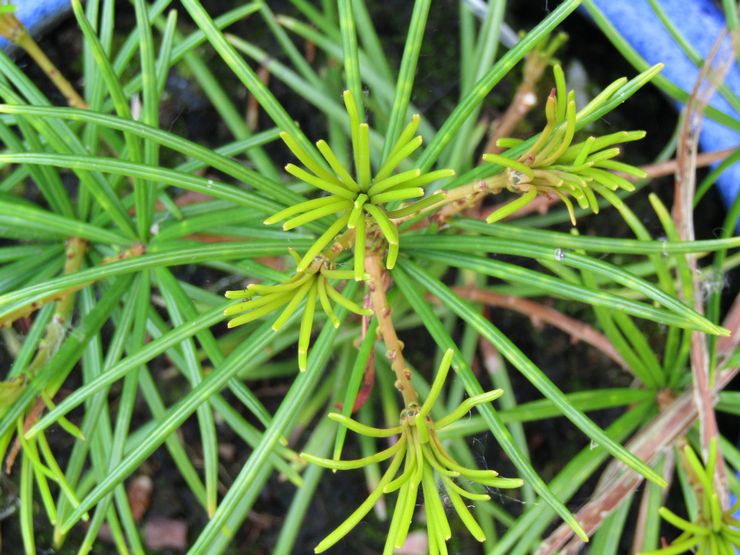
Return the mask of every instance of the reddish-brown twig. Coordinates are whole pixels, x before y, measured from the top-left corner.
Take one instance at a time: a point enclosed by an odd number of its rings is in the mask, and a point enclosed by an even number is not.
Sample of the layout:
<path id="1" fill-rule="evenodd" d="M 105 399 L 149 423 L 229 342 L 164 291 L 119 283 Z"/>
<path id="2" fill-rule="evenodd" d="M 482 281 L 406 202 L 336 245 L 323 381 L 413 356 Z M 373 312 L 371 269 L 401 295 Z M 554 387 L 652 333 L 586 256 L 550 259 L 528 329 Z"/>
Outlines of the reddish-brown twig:
<path id="1" fill-rule="evenodd" d="M 673 159 L 653 164 L 644 165 L 640 168 L 645 171 L 650 179 L 672 175 L 676 173 L 679 161 L 678 159 Z M 735 153 L 739 149 L 736 147 L 729 148 L 696 154 L 695 168 L 705 167 L 722 160 Z M 638 178 L 624 174 L 619 174 L 624 177 L 633 180 L 637 180 Z"/>
<path id="2" fill-rule="evenodd" d="M 606 336 L 597 331 L 591 326 L 583 322 L 570 317 L 555 309 L 527 299 L 509 295 L 502 295 L 489 291 L 468 287 L 458 287 L 453 289 L 457 294 L 470 300 L 488 305 L 510 309 L 525 315 L 536 325 L 541 322 L 549 324 L 569 334 L 574 341 L 582 341 L 596 348 L 626 370 L 630 371 L 629 367 L 613 346 Z"/>
<path id="3" fill-rule="evenodd" d="M 724 326 L 731 330 L 740 330 L 740 295 L 737 295 L 725 318 Z M 729 336 L 723 336 L 718 339 L 716 348 L 718 352 L 732 352 L 737 346 L 740 341 L 740 333 L 734 333 Z"/>
<path id="4" fill-rule="evenodd" d="M 626 448 L 643 460 L 650 462 L 655 455 L 668 447 L 685 434 L 698 418 L 697 406 L 694 401 L 694 388 L 691 388 L 669 404 L 627 444 Z M 625 469 L 623 463 L 615 463 L 604 472 L 609 475 L 600 481 L 606 486 L 598 490 L 575 516 L 588 535 L 593 534 L 607 516 L 643 481 L 643 477 L 636 473 Z M 537 555 L 547 555 L 555 553 L 577 553 L 584 544 L 578 539 L 573 537 L 572 529 L 567 525 L 563 524 L 550 534 L 537 551 Z M 720 391 L 725 388 L 738 373 L 740 369 L 736 367 L 719 372 L 713 388 L 712 404 L 716 403 Z M 733 351 L 730 345 L 729 348 L 718 349 L 718 367 L 723 369 Z M 738 327 L 728 327 L 734 333 L 740 331 Z M 729 326 L 729 320 L 725 320 L 724 325 Z"/>
<path id="5" fill-rule="evenodd" d="M 721 33 L 701 70 L 688 101 L 678 143 L 673 216 L 680 239 L 686 241 L 694 240 L 693 201 L 696 184 L 696 160 L 699 136 L 705 108 L 709 100 L 721 83 L 734 59 L 731 52 L 714 66 L 720 46 L 725 38 L 725 33 Z M 694 400 L 697 407 L 701 433 L 702 449 L 706 460 L 710 440 L 719 434 L 713 404 L 710 398 L 710 375 L 708 349 L 705 334 L 693 331 L 690 356 L 694 387 Z M 703 314 L 703 306 L 700 283 L 698 277 L 696 256 L 687 255 L 687 262 L 691 271 L 691 283 L 683 286 L 692 288 L 694 309 Z M 728 501 L 725 491 L 726 473 L 723 459 L 719 457 L 717 463 L 715 481 L 720 501 L 724 507 Z"/>
<path id="6" fill-rule="evenodd" d="M 697 409 L 693 400 L 694 392 L 692 388 L 673 402 L 651 422 L 632 440 L 625 446 L 642 460 L 650 462 L 660 452 L 684 435 L 697 419 Z M 577 512 L 576 518 L 588 535 L 593 534 L 603 521 L 622 501 L 627 495 L 635 490 L 643 480 L 643 476 L 626 469 L 620 464 L 622 475 L 608 481 L 608 486 L 598 492 Z M 578 538 L 565 545 L 572 537 L 572 529 L 566 525 L 561 525 L 543 542 L 538 550 L 536 555 L 547 555 L 557 553 L 575 553 L 584 545 Z M 717 377 L 713 402 L 716 402 L 717 393 L 726 386 L 737 373 L 738 367 L 720 373 Z M 565 546 L 565 551 L 559 551 Z"/>

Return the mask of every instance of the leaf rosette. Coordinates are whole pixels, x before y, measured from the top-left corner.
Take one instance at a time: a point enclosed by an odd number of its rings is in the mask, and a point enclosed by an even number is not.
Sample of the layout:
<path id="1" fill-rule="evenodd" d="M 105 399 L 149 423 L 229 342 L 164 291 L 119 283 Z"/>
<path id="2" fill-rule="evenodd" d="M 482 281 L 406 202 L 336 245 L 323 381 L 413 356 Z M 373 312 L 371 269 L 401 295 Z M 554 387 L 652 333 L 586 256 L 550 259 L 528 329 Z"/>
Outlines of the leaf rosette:
<path id="1" fill-rule="evenodd" d="M 455 461 L 437 436 L 437 432 L 462 418 L 478 405 L 491 402 L 502 395 L 503 391 L 498 389 L 468 398 L 443 418 L 434 421 L 429 415 L 440 394 L 450 368 L 454 351 L 447 349 L 426 400 L 421 406 L 415 404 L 405 407 L 401 413 L 399 425 L 384 429 L 368 426 L 339 413 L 330 413 L 328 417 L 356 433 L 373 438 L 399 437 L 392 446 L 371 456 L 353 460 L 324 459 L 302 452 L 301 457 L 307 461 L 334 470 L 350 470 L 391 459 L 389 466 L 376 488 L 358 509 L 316 546 L 315 553 L 321 553 L 334 545 L 362 520 L 382 495 L 399 491 L 383 554 L 392 554 L 394 549 L 402 547 L 409 532 L 420 488 L 423 494 L 430 554 L 447 554 L 446 542 L 452 534 L 438 486 L 440 482 L 459 518 L 477 541 L 484 542 L 486 536 L 468 508 L 468 501 L 487 501 L 491 498 L 487 493 L 466 490 L 458 482 L 462 481 L 477 485 L 477 489 L 490 487 L 505 489 L 521 487 L 523 480 L 500 477 L 496 471 L 466 468 Z"/>
<path id="2" fill-rule="evenodd" d="M 546 125 L 530 147 L 515 159 L 492 153 L 482 155 L 485 161 L 503 166 L 505 170 L 501 177 L 504 188 L 521 196 L 495 211 L 486 219 L 489 224 L 508 216 L 532 202 L 538 195 L 555 195 L 566 205 L 572 224 L 576 225 L 575 210 L 571 196 L 580 208 L 592 211 L 595 215 L 600 211 L 596 193 L 612 203 L 613 193 L 618 190 L 634 191 L 635 187 L 624 175 L 644 178 L 647 174 L 641 169 L 614 159 L 621 153 L 621 149 L 615 145 L 642 139 L 647 134 L 643 131 L 621 131 L 598 137 L 592 136 L 581 142 L 573 143 L 578 124 L 611 98 L 628 81 L 624 77 L 613 82 L 582 109 L 577 112 L 574 90 L 567 92 L 564 74 L 560 65 L 554 65 L 555 87 L 547 98 L 545 109 Z M 497 146 L 509 148 L 516 147 L 523 143 L 522 139 L 504 138 L 497 141 Z"/>
<path id="3" fill-rule="evenodd" d="M 228 321 L 229 328 L 249 323 L 282 308 L 282 310 L 272 325 L 274 331 L 280 330 L 297 310 L 305 299 L 305 305 L 301 318 L 298 345 L 298 360 L 300 372 L 307 368 L 307 359 L 317 302 L 336 329 L 339 327 L 339 321 L 332 307 L 333 302 L 358 315 L 371 316 L 372 311 L 359 305 L 345 296 L 333 286 L 330 280 L 342 280 L 351 279 L 354 275 L 353 271 L 336 269 L 331 260 L 325 257 L 315 257 L 309 267 L 297 271 L 288 281 L 276 285 L 250 284 L 244 289 L 228 291 L 224 295 L 229 299 L 242 301 L 224 309 L 225 316 L 240 315 Z M 291 248 L 290 253 L 298 263 L 301 259 L 299 255 Z"/>
<path id="4" fill-rule="evenodd" d="M 395 265 L 399 250 L 399 231 L 393 220 L 415 213 L 442 200 L 443 195 L 439 194 L 396 208 L 397 203 L 418 199 L 425 194 L 424 187 L 432 182 L 454 175 L 454 170 L 444 169 L 423 173 L 419 168 L 396 172 L 397 168 L 421 147 L 423 138 L 415 134 L 421 121 L 418 115 L 413 116 L 376 172 L 372 173 L 370 149 L 370 126 L 361 120 L 357 104 L 352 93 L 345 90 L 343 97 L 349 120 L 355 172 L 355 176 L 344 166 L 326 141 L 319 140 L 316 145 L 323 158 L 320 162 L 309 154 L 289 132 L 282 132 L 280 137 L 304 167 L 289 163 L 284 167 L 287 172 L 309 186 L 324 192 L 326 195 L 290 206 L 266 218 L 265 224 L 273 224 L 284 220 L 283 229 L 288 230 L 336 214 L 336 219 L 313 244 L 298 263 L 298 271 L 306 270 L 316 256 L 344 229 L 354 230 L 354 278 L 359 281 L 363 279 L 367 237 L 372 236 L 370 226 L 374 227 L 387 243 L 386 267 L 391 270 Z"/>

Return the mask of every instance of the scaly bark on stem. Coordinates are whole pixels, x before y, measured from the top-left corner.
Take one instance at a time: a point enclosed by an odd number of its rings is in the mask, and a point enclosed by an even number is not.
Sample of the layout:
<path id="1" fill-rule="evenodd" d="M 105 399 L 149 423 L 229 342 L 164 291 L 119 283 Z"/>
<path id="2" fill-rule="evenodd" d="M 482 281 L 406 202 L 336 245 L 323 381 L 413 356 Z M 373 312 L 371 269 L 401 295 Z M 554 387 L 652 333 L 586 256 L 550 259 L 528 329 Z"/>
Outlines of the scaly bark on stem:
<path id="1" fill-rule="evenodd" d="M 413 404 L 419 404 L 419 398 L 411 382 L 411 373 L 406 364 L 402 353 L 403 349 L 403 344 L 398 337 L 391 318 L 391 310 L 385 292 L 384 278 L 387 274 L 377 253 L 372 253 L 365 259 L 365 268 L 370 277 L 368 283 L 372 304 L 378 323 L 378 333 L 385 343 L 388 357 L 396 377 L 395 387 L 400 391 L 406 407 Z"/>
<path id="2" fill-rule="evenodd" d="M 421 211 L 420 213 L 431 213 L 427 218 L 413 228 L 422 227 L 431 221 L 438 224 L 444 224 L 453 216 L 465 210 L 476 206 L 486 195 L 499 193 L 506 188 L 507 178 L 505 172 L 484 180 L 480 180 L 449 190 L 440 190 L 445 196 L 439 202 Z M 395 219 L 397 224 L 417 217 L 418 213 L 414 215 Z"/>

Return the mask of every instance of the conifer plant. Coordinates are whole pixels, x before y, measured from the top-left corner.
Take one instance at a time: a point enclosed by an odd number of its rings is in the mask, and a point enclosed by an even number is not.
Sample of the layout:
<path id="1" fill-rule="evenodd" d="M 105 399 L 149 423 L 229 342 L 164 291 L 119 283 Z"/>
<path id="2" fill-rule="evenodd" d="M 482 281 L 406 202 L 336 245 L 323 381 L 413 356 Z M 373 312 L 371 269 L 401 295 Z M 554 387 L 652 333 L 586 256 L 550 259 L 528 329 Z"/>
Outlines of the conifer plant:
<path id="1" fill-rule="evenodd" d="M 639 71 L 610 83 L 579 108 L 558 58 L 567 38 L 555 30 L 582 2 L 563 0 L 503 54 L 497 46 L 506 3 L 490 2 L 479 26 L 467 2 L 460 2 L 459 102 L 442 115 L 413 104 L 432 1 L 414 0 L 400 59 L 392 59 L 363 0 L 292 1 L 292 15 L 276 15 L 268 1 L 249 1 L 214 18 L 199 0 L 132 0 L 135 27 L 126 30 L 112 0 L 71 1 L 82 44 L 81 75 L 68 81 L 24 29 L 8 5 L 0 15 L 0 31 L 38 64 L 49 81 L 36 83 L 8 56 L 0 52 L 0 316 L 9 364 L 0 388 L 0 451 L 17 489 L 16 521 L 25 553 L 66 546 L 81 553 L 100 552 L 104 529 L 119 553 L 146 553 L 143 512 L 130 494 L 131 478 L 150 472 L 150 457 L 167 457 L 202 526 L 189 532 L 189 553 L 222 553 L 244 542 L 245 520 L 277 475 L 290 483 L 271 552 L 282 554 L 349 550 L 349 535 L 388 555 L 421 535 L 425 552 L 551 553 L 592 540 L 597 553 L 616 553 L 614 540 L 637 528 L 634 550 L 666 555 L 694 549 L 725 555 L 738 545 L 737 521 L 729 504 L 740 454 L 694 402 L 702 386 L 719 394 L 739 364 L 720 311 L 720 290 L 699 297 L 691 274 L 718 273 L 737 265 L 737 237 L 689 241 L 657 195 L 648 196 L 656 224 L 646 227 L 629 207 L 652 177 L 621 150 L 646 137 L 643 130 L 603 129 L 599 122 L 653 80 L 661 87 L 660 68 L 629 57 Z M 578 390 L 552 379 L 536 354 L 519 347 L 533 330 L 524 325 L 516 335 L 498 319 L 500 305 L 556 325 L 600 350 L 608 364 L 631 378 L 631 385 Z M 160 111 L 170 74 L 185 75 L 200 87 L 233 140 L 210 148 L 168 129 Z M 532 458 L 524 422 L 562 418 L 581 434 L 583 449 L 566 465 Z M 321 538 L 303 534 L 320 486 L 341 478 L 323 470 L 345 473 L 368 487 L 367 495 L 318 517 Z M 484 118 L 502 80 L 519 86 L 509 109 L 490 129 Z M 226 471 L 220 443 L 228 435 L 245 454 L 234 472 Z M 263 28 L 274 51 L 225 28 L 236 23 Z M 666 486 L 680 482 L 687 509 L 662 507 Z M 636 486 L 646 482 L 637 525 L 626 525 Z M 255 387 L 260 379 L 282 386 L 279 400 L 267 403 Z M 467 440 L 478 433 L 492 446 L 484 462 Z M 718 408 L 737 415 L 740 397 L 722 392 Z M 587 413 L 609 408 L 618 416 L 604 429 Z M 525 380 L 540 397 L 523 402 L 514 385 Z M 249 95 L 248 118 L 243 119 L 233 91 Z M 610 238 L 615 220 L 635 238 Z M 697 360 L 706 360 L 707 387 L 698 382 Z M 585 2 L 596 23 L 605 24 L 594 4 Z M 731 116 L 712 114 L 729 126 L 740 126 Z M 542 128 L 523 133 L 524 117 Z M 548 215 L 521 216 L 549 206 Z"/>

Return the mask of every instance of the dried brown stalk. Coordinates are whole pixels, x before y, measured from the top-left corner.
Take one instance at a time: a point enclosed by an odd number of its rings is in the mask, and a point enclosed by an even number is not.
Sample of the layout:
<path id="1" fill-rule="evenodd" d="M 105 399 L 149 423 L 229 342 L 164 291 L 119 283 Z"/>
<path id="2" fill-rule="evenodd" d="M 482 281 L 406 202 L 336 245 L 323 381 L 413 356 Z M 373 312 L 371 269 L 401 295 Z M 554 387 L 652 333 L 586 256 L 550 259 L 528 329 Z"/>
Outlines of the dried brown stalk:
<path id="1" fill-rule="evenodd" d="M 85 284 L 71 289 L 53 297 L 57 302 L 51 321 L 46 327 L 45 334 L 33 359 L 26 370 L 26 375 L 32 376 L 53 357 L 64 339 L 74 304 L 75 292 L 90 284 Z M 64 275 L 69 275 L 79 271 L 87 251 L 87 241 L 74 237 L 67 241 Z M 25 432 L 36 422 L 43 412 L 45 406 L 42 398 L 37 398 L 36 403 L 26 416 L 23 426 Z M 20 441 L 17 437 L 6 459 L 6 472 L 10 473 L 21 446 Z"/>
<path id="2" fill-rule="evenodd" d="M 675 174 L 679 163 L 679 159 L 674 159 L 654 164 L 645 165 L 640 167 L 648 174 L 648 178 L 652 179 Z M 738 147 L 733 147 L 714 151 L 696 154 L 695 165 L 696 168 L 705 167 L 724 159 L 738 151 Z M 633 176 L 629 176 L 625 174 L 619 174 L 624 177 L 633 180 L 638 180 Z"/>
<path id="3" fill-rule="evenodd" d="M 251 132 L 258 130 L 260 107 L 259 103 L 254 95 L 250 94 L 248 98 L 246 117 L 246 123 Z M 260 80 L 265 86 L 269 86 L 270 74 L 266 65 L 261 65 L 257 71 L 257 75 Z"/>
<path id="4" fill-rule="evenodd" d="M 737 295 L 725 318 L 724 326 L 731 330 L 740 330 L 740 295 Z M 723 336 L 718 339 L 716 348 L 718 352 L 730 353 L 737 347 L 740 340 L 740 333 L 734 333 L 729 336 Z"/>
<path id="5" fill-rule="evenodd" d="M 670 446 L 687 432 L 697 419 L 698 413 L 697 406 L 694 401 L 694 387 L 670 403 L 625 446 L 641 459 L 650 462 L 656 455 Z M 632 492 L 642 483 L 643 477 L 632 471 L 626 470 L 622 463 L 616 462 L 605 474 L 601 481 L 606 486 L 596 492 L 592 498 L 581 508 L 575 516 L 588 535 L 592 535 L 598 528 L 606 517 Z M 557 553 L 574 554 L 582 548 L 583 544 L 578 538 L 574 538 L 570 527 L 564 524 L 556 529 L 539 547 L 536 555 L 545 555 Z M 719 372 L 712 391 L 711 404 L 716 403 L 719 392 L 725 388 L 738 373 L 740 368 L 736 367 Z M 723 368 L 733 351 L 731 346 L 718 349 L 718 367 Z M 734 335 L 740 331 L 737 327 L 730 327 Z M 729 326 L 729 320 L 725 320 L 724 325 Z M 615 469 L 621 473 L 616 474 Z"/>
<path id="6" fill-rule="evenodd" d="M 525 65 L 524 79 L 517 89 L 511 103 L 510 103 L 503 116 L 498 121 L 494 122 L 493 129 L 488 141 L 484 148 L 483 152 L 492 152 L 496 153 L 500 152 L 504 149 L 495 144 L 500 138 L 512 136 L 514 130 L 517 126 L 537 104 L 537 97 L 535 93 L 535 88 L 537 83 L 541 78 L 546 66 L 540 63 L 536 68 L 528 72 Z"/>
<path id="7" fill-rule="evenodd" d="M 535 91 L 537 85 L 542 78 L 544 72 L 553 60 L 554 54 L 567 39 L 567 34 L 560 33 L 531 52 L 526 58 L 523 69 L 523 78 L 515 93 L 514 97 L 502 117 L 495 123 L 491 134 L 483 152 L 501 152 L 501 148 L 496 146 L 496 141 L 500 138 L 512 136 L 514 129 L 537 103 Z"/>
<path id="8" fill-rule="evenodd" d="M 61 308 L 57 307 L 49 327 L 58 327 L 65 323 L 70 313 L 75 293 L 92 285 L 95 281 L 89 281 L 68 287 L 61 291 L 36 300 L 28 304 L 19 307 L 0 318 L 0 326 L 8 327 L 18 320 L 30 316 L 44 306 L 52 302 L 67 303 L 67 305 Z M 87 241 L 73 236 L 67 242 L 66 257 L 63 275 L 68 275 L 78 272 L 87 251 Z M 104 258 L 100 264 L 103 265 L 143 255 L 146 251 L 146 247 L 139 243 L 135 244 L 116 255 Z M 46 330 L 47 338 L 50 333 L 57 334 L 55 330 Z"/>
<path id="9" fill-rule="evenodd" d="M 698 415 L 696 406 L 693 400 L 694 393 L 693 388 L 679 397 L 664 410 L 633 439 L 625 447 L 642 460 L 650 462 L 656 454 L 664 450 L 687 432 L 694 423 Z M 643 482 L 643 477 L 630 470 L 625 470 L 623 465 L 619 463 L 622 474 L 610 481 L 607 487 L 593 496 L 575 515 L 577 519 L 587 534 L 591 535 L 596 531 L 603 521 L 622 501 L 628 494 L 634 491 Z M 584 544 L 576 538 L 566 545 L 572 537 L 572 531 L 568 525 L 561 525 L 543 542 L 538 550 L 536 555 L 545 555 L 557 553 L 565 546 L 564 554 L 577 553 Z M 718 393 L 736 376 L 739 369 L 735 368 L 718 373 L 712 403 L 716 402 Z"/>
<path id="10" fill-rule="evenodd" d="M 45 404 L 41 398 L 37 398 L 33 406 L 27 414 L 23 424 L 23 431 L 27 432 L 40 417 L 42 415 L 45 408 Z M 20 453 L 22 445 L 20 439 L 16 437 L 5 459 L 5 470 L 6 474 L 10 475 L 18 455 Z"/>
<path id="11" fill-rule="evenodd" d="M 678 144 L 673 216 L 680 239 L 686 241 L 691 241 L 695 239 L 693 216 L 693 201 L 696 185 L 696 158 L 698 150 L 698 142 L 705 108 L 711 97 L 722 82 L 734 59 L 731 53 L 715 63 L 720 47 L 726 36 L 724 32 L 719 36 L 698 77 L 685 108 L 685 115 Z M 701 436 L 702 450 L 706 461 L 710 441 L 719 435 L 714 408 L 710 398 L 710 375 L 708 349 L 705 334 L 693 331 L 690 356 L 694 387 L 694 400 L 697 407 Z M 694 309 L 703 314 L 701 287 L 698 277 L 696 257 L 688 254 L 686 258 L 692 277 L 692 283 L 683 285 L 692 287 Z M 726 494 L 726 471 L 723 458 L 718 457 L 715 478 L 715 483 L 722 506 L 726 508 L 728 500 Z"/>
<path id="12" fill-rule="evenodd" d="M 527 299 L 509 295 L 502 295 L 489 291 L 468 287 L 457 287 L 453 289 L 459 296 L 488 305 L 510 309 L 525 315 L 530 318 L 535 325 L 541 322 L 549 324 L 569 334 L 574 341 L 582 341 L 596 348 L 626 370 L 630 371 L 629 367 L 613 346 L 606 336 L 597 331 L 591 326 L 583 322 L 570 317 L 555 309 Z"/>
<path id="13" fill-rule="evenodd" d="M 647 487 L 643 489 L 641 498 L 635 532 L 633 540 L 632 553 L 637 554 L 644 550 L 643 548 L 645 539 L 645 528 L 652 508 L 649 503 L 651 488 Z M 661 504 L 664 504 L 668 491 L 672 482 L 675 465 L 675 458 L 672 451 L 669 450 L 664 453 L 663 469 L 662 476 L 668 485 L 661 492 Z"/>

